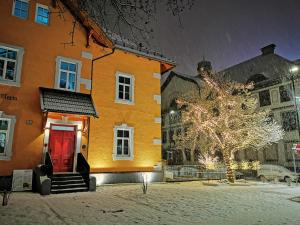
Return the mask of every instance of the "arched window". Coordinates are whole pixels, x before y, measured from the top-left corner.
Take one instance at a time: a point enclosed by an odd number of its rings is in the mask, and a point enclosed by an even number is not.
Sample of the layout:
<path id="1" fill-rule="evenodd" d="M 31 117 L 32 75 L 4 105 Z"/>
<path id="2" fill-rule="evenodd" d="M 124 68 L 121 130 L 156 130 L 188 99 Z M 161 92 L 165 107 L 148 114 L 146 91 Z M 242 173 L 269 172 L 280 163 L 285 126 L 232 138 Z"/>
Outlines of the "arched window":
<path id="1" fill-rule="evenodd" d="M 256 74 L 251 76 L 250 76 L 248 80 L 247 79 L 247 83 L 254 82 L 254 83 L 258 83 L 268 79 L 267 77 L 262 74 Z"/>

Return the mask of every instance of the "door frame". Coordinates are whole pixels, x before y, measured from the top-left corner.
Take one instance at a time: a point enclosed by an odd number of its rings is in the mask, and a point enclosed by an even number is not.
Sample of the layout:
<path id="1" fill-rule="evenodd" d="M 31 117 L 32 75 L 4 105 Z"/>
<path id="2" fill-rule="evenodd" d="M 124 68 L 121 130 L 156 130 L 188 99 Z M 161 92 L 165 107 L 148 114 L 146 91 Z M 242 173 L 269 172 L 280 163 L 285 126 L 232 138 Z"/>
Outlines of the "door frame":
<path id="1" fill-rule="evenodd" d="M 77 142 L 76 140 L 77 138 L 76 125 L 66 125 L 58 124 L 52 123 L 54 124 L 50 124 L 49 139 L 49 143 L 51 139 L 51 131 L 62 131 L 71 132 L 73 133 L 75 137 L 74 138 L 74 142 L 73 154 L 72 169 L 73 173 L 74 171 L 74 167 L 76 150 Z M 58 129 L 53 129 L 53 127 L 55 127 Z M 50 145 L 50 144 L 51 143 L 47 144 Z M 71 128 L 73 129 L 70 129 Z M 51 153 L 50 154 L 51 156 Z"/>
<path id="2" fill-rule="evenodd" d="M 73 126 L 75 130 L 74 131 L 76 136 L 75 141 L 75 146 L 73 164 L 73 172 L 76 172 L 77 162 L 77 154 L 80 153 L 81 147 L 81 143 L 82 135 L 81 131 L 82 127 L 82 122 L 80 121 L 69 121 L 65 122 L 65 121 L 48 118 L 47 121 L 44 134 L 43 157 L 42 161 L 43 163 L 45 159 L 44 158 L 46 152 L 48 152 L 49 144 L 50 138 L 49 140 L 50 134 L 50 130 L 52 125 L 55 125 L 63 127 L 68 127 Z"/>

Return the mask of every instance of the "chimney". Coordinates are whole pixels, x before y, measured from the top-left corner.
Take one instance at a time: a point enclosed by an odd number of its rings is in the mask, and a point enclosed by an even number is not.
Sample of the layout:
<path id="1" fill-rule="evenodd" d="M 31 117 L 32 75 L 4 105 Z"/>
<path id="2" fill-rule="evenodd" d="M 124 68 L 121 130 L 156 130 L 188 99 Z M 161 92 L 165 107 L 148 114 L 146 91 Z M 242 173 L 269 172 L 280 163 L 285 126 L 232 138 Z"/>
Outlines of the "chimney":
<path id="1" fill-rule="evenodd" d="M 198 67 L 197 68 L 198 74 L 199 74 L 203 71 L 211 72 L 212 70 L 212 66 L 210 61 L 202 60 L 202 61 L 198 63 Z"/>
<path id="2" fill-rule="evenodd" d="M 262 55 L 273 54 L 274 54 L 276 46 L 275 44 L 271 44 L 266 46 L 262 48 L 261 49 Z"/>

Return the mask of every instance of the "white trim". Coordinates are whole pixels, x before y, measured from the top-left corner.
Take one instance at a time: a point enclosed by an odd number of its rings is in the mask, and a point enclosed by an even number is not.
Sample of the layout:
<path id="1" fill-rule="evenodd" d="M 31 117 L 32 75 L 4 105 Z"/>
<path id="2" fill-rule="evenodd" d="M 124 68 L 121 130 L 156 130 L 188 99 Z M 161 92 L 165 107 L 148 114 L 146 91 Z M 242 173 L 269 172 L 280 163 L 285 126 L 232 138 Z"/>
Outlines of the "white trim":
<path id="1" fill-rule="evenodd" d="M 153 73 L 153 77 L 160 80 L 161 78 L 161 74 L 159 73 Z"/>
<path id="2" fill-rule="evenodd" d="M 18 18 L 23 20 L 27 20 L 29 16 L 30 6 L 30 5 L 29 1 L 31 0 L 17 0 L 19 1 L 28 3 L 28 7 L 27 18 L 23 18 L 15 15 L 15 6 L 16 0 L 13 0 L 12 17 L 13 16 L 14 16 Z"/>
<path id="3" fill-rule="evenodd" d="M 80 85 L 83 84 L 85 85 L 85 89 L 90 90 L 91 90 L 92 85 L 91 84 L 91 80 L 90 79 L 80 78 Z"/>
<path id="4" fill-rule="evenodd" d="M 115 126 L 113 130 L 114 132 L 113 148 L 113 152 L 112 156 L 113 160 L 133 160 L 134 158 L 134 129 L 133 127 L 129 127 L 127 124 L 123 124 L 119 126 Z M 120 130 L 125 130 L 129 131 L 129 156 L 118 156 L 117 153 L 117 131 Z"/>
<path id="5" fill-rule="evenodd" d="M 55 86 L 54 88 L 63 90 L 72 91 L 74 90 L 70 90 L 61 88 L 59 88 L 60 79 L 59 81 L 60 75 L 60 65 L 61 61 L 65 61 L 66 62 L 76 64 L 76 86 L 74 92 L 80 92 L 80 82 L 81 74 L 82 62 L 78 60 L 68 58 L 60 56 L 57 56 L 56 59 L 56 67 L 55 82 Z"/>
<path id="6" fill-rule="evenodd" d="M 153 140 L 153 144 L 156 145 L 161 145 L 162 143 L 161 144 L 161 139 L 156 138 L 154 139 Z"/>
<path id="7" fill-rule="evenodd" d="M 93 58 L 93 54 L 91 52 L 85 51 L 81 51 L 81 57 L 87 59 L 92 60 Z"/>
<path id="8" fill-rule="evenodd" d="M 161 120 L 162 121 L 161 117 L 155 117 L 154 119 L 154 123 L 161 124 Z"/>
<path id="9" fill-rule="evenodd" d="M 161 95 L 155 95 L 153 96 L 154 102 L 155 100 L 157 104 L 161 104 Z"/>
<path id="10" fill-rule="evenodd" d="M 13 142 L 14 130 L 16 121 L 16 117 L 14 116 L 9 115 L 5 115 L 3 111 L 0 111 L 0 118 L 2 118 L 9 121 L 8 126 L 8 134 L 6 138 L 6 146 L 3 155 L 0 155 L 0 160 L 7 160 L 7 161 L 11 160 L 12 154 L 12 148 Z"/>
<path id="11" fill-rule="evenodd" d="M 134 105 L 134 95 L 135 77 L 133 75 L 117 71 L 115 75 L 115 103 L 126 104 L 130 105 Z M 120 100 L 118 96 L 119 88 L 119 79 L 120 75 L 122 77 L 129 78 L 130 80 L 129 93 L 130 91 L 129 96 L 130 100 L 121 99 Z"/>
<path id="12" fill-rule="evenodd" d="M 72 125 L 71 127 L 69 126 L 61 126 L 53 125 L 51 128 L 51 130 L 55 130 L 68 131 L 75 131 L 75 129 Z"/>
<path id="13" fill-rule="evenodd" d="M 17 55 L 15 71 L 15 81 L 5 80 L 0 80 L 0 85 L 2 84 L 4 85 L 20 87 L 21 79 L 22 61 L 23 63 L 24 48 L 17 46 L 10 45 L 8 44 L 0 43 L 0 47 L 1 47 L 15 51 L 17 51 Z"/>
<path id="14" fill-rule="evenodd" d="M 42 25 L 48 26 L 50 23 L 50 11 L 48 6 L 40 4 L 41 3 L 36 3 L 35 18 L 35 22 Z M 38 22 L 37 18 L 38 14 L 38 8 L 42 8 L 48 10 L 48 22 L 47 24 L 39 22 Z"/>
<path id="15" fill-rule="evenodd" d="M 48 152 L 49 143 L 50 129 L 50 125 L 53 124 L 58 124 L 63 126 L 64 125 L 72 125 L 77 126 L 76 139 L 76 145 L 74 155 L 73 168 L 73 172 L 77 171 L 76 170 L 77 162 L 77 154 L 80 153 L 81 147 L 81 143 L 82 135 L 81 131 L 82 127 L 82 123 L 81 121 L 57 120 L 49 118 L 48 117 L 46 124 L 44 135 L 44 142 L 43 157 L 47 151 Z"/>

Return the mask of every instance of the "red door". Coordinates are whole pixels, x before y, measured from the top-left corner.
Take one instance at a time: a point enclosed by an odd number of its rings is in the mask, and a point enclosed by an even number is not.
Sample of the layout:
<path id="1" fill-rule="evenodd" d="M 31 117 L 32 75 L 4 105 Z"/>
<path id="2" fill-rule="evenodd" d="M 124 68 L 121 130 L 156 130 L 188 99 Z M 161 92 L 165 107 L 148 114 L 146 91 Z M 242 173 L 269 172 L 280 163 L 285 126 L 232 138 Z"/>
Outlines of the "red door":
<path id="1" fill-rule="evenodd" d="M 73 170 L 73 164 L 75 145 L 75 132 L 73 131 L 57 130 L 51 130 L 50 132 L 49 151 L 52 159 L 53 165 L 53 171 L 56 172 L 69 172 Z"/>

